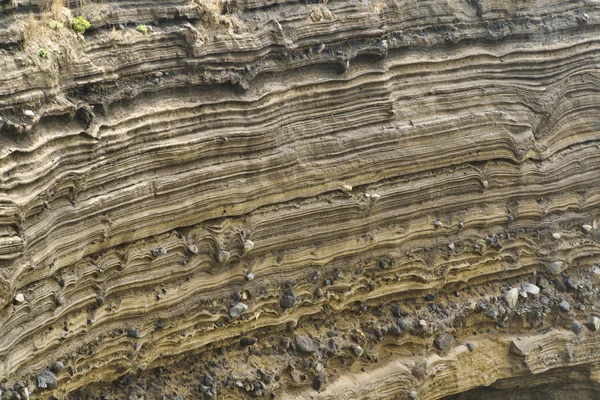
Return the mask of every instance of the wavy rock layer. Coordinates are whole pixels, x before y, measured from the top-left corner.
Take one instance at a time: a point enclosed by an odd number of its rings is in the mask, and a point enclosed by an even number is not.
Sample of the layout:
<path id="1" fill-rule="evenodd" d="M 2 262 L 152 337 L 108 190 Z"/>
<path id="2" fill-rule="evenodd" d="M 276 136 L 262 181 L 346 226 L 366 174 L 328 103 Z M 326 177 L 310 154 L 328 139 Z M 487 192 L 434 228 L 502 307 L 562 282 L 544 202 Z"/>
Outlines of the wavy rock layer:
<path id="1" fill-rule="evenodd" d="M 39 1 L 2 3 L 0 101 L 0 370 L 6 398 L 212 398 L 277 397 L 284 398 L 501 398 L 518 386 L 566 399 L 577 389 L 581 398 L 597 396 L 600 336 L 598 315 L 600 171 L 600 28 L 600 6 L 596 1 L 412 0 L 301 2 L 255 0 L 238 2 L 136 1 L 58 5 Z M 70 30 L 72 16 L 84 15 L 93 27 L 82 36 Z"/>

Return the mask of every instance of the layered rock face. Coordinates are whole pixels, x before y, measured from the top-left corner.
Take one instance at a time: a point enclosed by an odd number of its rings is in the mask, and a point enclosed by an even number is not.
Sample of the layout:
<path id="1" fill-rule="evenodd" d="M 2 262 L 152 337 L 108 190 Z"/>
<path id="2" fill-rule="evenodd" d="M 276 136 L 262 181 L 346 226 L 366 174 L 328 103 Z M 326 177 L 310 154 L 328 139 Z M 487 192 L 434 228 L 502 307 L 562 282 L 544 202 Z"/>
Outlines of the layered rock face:
<path id="1" fill-rule="evenodd" d="M 89 2 L 2 1 L 0 36 L 0 372 L 3 399 L 200 399 L 207 398 L 362 399 L 597 398 L 600 394 L 600 306 L 597 290 L 600 279 L 600 190 L 600 5 L 597 1 L 503 0 L 331 0 L 323 2 L 178 0 Z"/>

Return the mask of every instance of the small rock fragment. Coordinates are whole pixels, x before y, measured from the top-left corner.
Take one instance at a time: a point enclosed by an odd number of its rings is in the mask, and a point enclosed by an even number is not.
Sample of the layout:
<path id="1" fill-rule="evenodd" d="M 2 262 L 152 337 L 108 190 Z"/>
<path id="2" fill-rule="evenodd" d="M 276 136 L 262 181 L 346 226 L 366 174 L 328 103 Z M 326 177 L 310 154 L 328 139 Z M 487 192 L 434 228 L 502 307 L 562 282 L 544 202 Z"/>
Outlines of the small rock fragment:
<path id="1" fill-rule="evenodd" d="M 316 352 L 319 348 L 320 344 L 318 342 L 307 336 L 296 336 L 295 343 L 296 343 L 296 347 L 300 352 L 308 354 L 312 354 Z"/>
<path id="2" fill-rule="evenodd" d="M 583 328 L 583 326 L 581 323 L 577 322 L 573 322 L 572 324 L 572 328 L 573 332 L 577 334 L 578 335 L 582 332 Z"/>
<path id="3" fill-rule="evenodd" d="M 417 399 L 418 395 L 419 394 L 415 391 L 409 391 L 407 395 L 409 399 L 413 400 L 416 399 Z"/>
<path id="4" fill-rule="evenodd" d="M 102 296 L 97 296 L 96 301 L 96 305 L 98 306 L 102 306 L 104 304 L 105 300 L 106 299 Z"/>
<path id="5" fill-rule="evenodd" d="M 66 300 L 65 296 L 61 295 L 57 295 L 55 299 L 55 302 L 57 306 L 62 306 L 66 301 Z"/>
<path id="6" fill-rule="evenodd" d="M 245 337 L 240 340 L 240 344 L 243 346 L 250 346 L 256 343 L 257 342 L 257 338 L 253 337 Z"/>
<path id="7" fill-rule="evenodd" d="M 556 275 L 557 274 L 561 271 L 564 264 L 564 262 L 562 261 L 555 261 L 546 265 L 546 268 L 548 272 L 552 275 Z"/>
<path id="8" fill-rule="evenodd" d="M 504 298 L 508 306 L 512 309 L 517 305 L 518 300 L 519 290 L 516 288 L 512 288 L 505 293 Z"/>
<path id="9" fill-rule="evenodd" d="M 450 346 L 454 339 L 453 336 L 447 334 L 444 334 L 437 336 L 434 341 L 437 347 L 441 350 L 443 350 Z"/>
<path id="10" fill-rule="evenodd" d="M 581 226 L 583 227 L 582 228 L 586 233 L 590 233 L 592 231 L 593 227 L 591 225 L 585 224 Z"/>
<path id="11" fill-rule="evenodd" d="M 291 290 L 288 290 L 280 299 L 280 304 L 281 308 L 286 309 L 288 309 L 294 306 L 296 299 L 295 293 Z"/>
<path id="12" fill-rule="evenodd" d="M 25 109 L 27 110 L 23 110 L 23 114 L 27 117 L 31 118 L 35 117 L 35 112 L 31 110 Z"/>
<path id="13" fill-rule="evenodd" d="M 37 377 L 37 386 L 40 391 L 44 391 L 56 389 L 57 385 L 57 378 L 55 374 L 49 370 L 42 370 Z"/>
<path id="14" fill-rule="evenodd" d="M 191 255 L 194 255 L 198 254 L 198 250 L 199 251 L 197 246 L 192 244 L 190 244 L 186 246 L 186 252 Z"/>
<path id="15" fill-rule="evenodd" d="M 248 252 L 254 248 L 254 242 L 248 239 L 244 243 L 243 249 L 244 253 Z"/>
<path id="16" fill-rule="evenodd" d="M 484 188 L 488 188 L 489 184 L 490 183 L 486 180 L 484 180 L 483 179 L 482 184 Z"/>
<path id="17" fill-rule="evenodd" d="M 255 277 L 254 273 L 250 272 L 248 273 L 247 273 L 245 277 L 247 281 L 252 281 Z"/>
<path id="18" fill-rule="evenodd" d="M 433 224 L 436 229 L 441 227 L 444 224 L 440 221 L 438 220 L 433 223 L 435 224 Z"/>
<path id="19" fill-rule="evenodd" d="M 20 304 L 24 302 L 25 300 L 24 295 L 22 293 L 18 293 L 14 298 L 14 301 L 16 304 Z"/>
<path id="20" fill-rule="evenodd" d="M 128 336 L 134 338 L 141 338 L 142 336 L 139 330 L 137 329 L 129 329 L 127 333 Z"/>
<path id="21" fill-rule="evenodd" d="M 227 251 L 221 250 L 217 250 L 215 254 L 216 261 L 221 264 L 227 261 L 230 257 L 230 253 Z"/>
<path id="22" fill-rule="evenodd" d="M 561 237 L 560 233 L 556 232 L 554 233 L 552 233 L 552 238 L 555 240 L 559 240 Z"/>
<path id="23" fill-rule="evenodd" d="M 245 304 L 240 302 L 236 304 L 229 309 L 229 317 L 233 319 L 238 317 L 242 315 L 248 308 L 249 307 Z"/>
<path id="24" fill-rule="evenodd" d="M 360 357 L 363 353 L 364 352 L 362 348 L 362 347 L 357 345 L 352 348 L 353 353 L 358 357 Z"/>
<path id="25" fill-rule="evenodd" d="M 317 53 L 320 53 L 325 50 L 326 46 L 324 43 L 321 43 L 317 45 L 316 48 Z"/>
<path id="26" fill-rule="evenodd" d="M 313 388 L 318 391 L 322 386 L 323 382 L 323 378 L 322 375 L 318 374 L 320 375 L 316 375 L 313 380 Z"/>
<path id="27" fill-rule="evenodd" d="M 164 247 L 160 247 L 152 250 L 152 254 L 155 258 L 160 256 L 162 255 L 166 255 L 167 253 L 166 249 L 162 248 Z"/>
<path id="28" fill-rule="evenodd" d="M 375 193 L 371 195 L 371 199 L 375 202 L 379 200 L 382 197 L 379 194 Z"/>
<path id="29" fill-rule="evenodd" d="M 58 374 L 64 369 L 64 365 L 62 362 L 58 361 L 54 363 L 53 363 L 50 369 L 54 374 Z"/>
<path id="30" fill-rule="evenodd" d="M 454 243 L 450 243 L 449 242 L 448 247 L 450 250 L 454 250 L 455 248 L 455 247 Z"/>
<path id="31" fill-rule="evenodd" d="M 476 346 L 472 343 L 467 343 L 467 345 L 466 345 L 469 351 L 472 352 L 474 351 L 475 347 Z"/>
<path id="32" fill-rule="evenodd" d="M 534 295 L 534 296 L 539 294 L 540 292 L 540 288 L 537 286 L 533 284 L 529 283 L 524 283 L 526 284 L 521 284 L 521 290 L 528 294 Z"/>
<path id="33" fill-rule="evenodd" d="M 599 318 L 595 316 L 590 316 L 589 321 L 593 331 L 598 331 L 600 328 L 600 318 Z"/>
<path id="34" fill-rule="evenodd" d="M 568 301 L 564 300 L 560 302 L 559 307 L 563 312 L 569 312 L 571 309 L 570 303 Z"/>

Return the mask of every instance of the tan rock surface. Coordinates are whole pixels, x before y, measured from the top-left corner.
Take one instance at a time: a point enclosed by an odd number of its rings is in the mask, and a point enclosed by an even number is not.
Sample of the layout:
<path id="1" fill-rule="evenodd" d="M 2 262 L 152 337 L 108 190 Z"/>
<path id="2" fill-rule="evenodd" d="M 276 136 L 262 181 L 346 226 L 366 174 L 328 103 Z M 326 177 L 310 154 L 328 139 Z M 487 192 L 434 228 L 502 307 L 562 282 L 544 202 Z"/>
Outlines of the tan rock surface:
<path id="1" fill-rule="evenodd" d="M 590 318 L 597 317 L 600 250 L 598 230 L 600 147 L 599 120 L 600 5 L 595 1 L 412 0 L 296 2 L 132 1 L 51 3 L 39 0 L 0 2 L 0 291 L 0 378 L 4 397 L 89 399 L 102 398 L 186 399 L 266 397 L 291 398 L 506 398 L 507 391 L 527 399 L 523 386 L 542 396 L 555 388 L 558 398 L 599 396 L 600 336 Z M 73 32 L 71 19 L 82 14 L 92 25 L 83 35 Z M 306 337 L 312 352 L 298 351 L 296 337 Z M 538 285 L 540 293 L 522 290 L 527 283 Z"/>

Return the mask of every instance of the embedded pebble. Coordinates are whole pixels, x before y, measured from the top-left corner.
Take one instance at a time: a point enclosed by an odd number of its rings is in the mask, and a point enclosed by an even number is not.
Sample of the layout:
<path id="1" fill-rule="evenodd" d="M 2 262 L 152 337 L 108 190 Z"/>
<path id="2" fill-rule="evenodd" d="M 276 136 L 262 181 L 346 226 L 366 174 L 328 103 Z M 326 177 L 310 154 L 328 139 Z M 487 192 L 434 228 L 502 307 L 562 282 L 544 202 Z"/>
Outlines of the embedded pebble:
<path id="1" fill-rule="evenodd" d="M 564 262 L 562 261 L 555 261 L 546 265 L 546 268 L 549 273 L 553 275 L 554 275 L 558 274 L 561 270 L 564 264 Z"/>
<path id="2" fill-rule="evenodd" d="M 560 233 L 554 232 L 556 233 L 552 233 L 552 238 L 555 240 L 559 240 L 561 237 Z"/>
<path id="3" fill-rule="evenodd" d="M 437 336 L 434 341 L 436 345 L 440 350 L 444 350 L 448 347 L 450 346 L 454 339 L 453 336 L 447 334 L 443 334 L 438 336 Z"/>
<path id="4" fill-rule="evenodd" d="M 307 354 L 311 354 L 316 352 L 319 348 L 320 344 L 318 342 L 307 336 L 296 336 L 295 340 L 296 346 L 299 351 Z"/>
<path id="5" fill-rule="evenodd" d="M 236 304 L 229 309 L 229 317 L 233 319 L 238 317 L 242 315 L 248 308 L 249 307 L 245 304 L 240 302 Z"/>
<path id="6" fill-rule="evenodd" d="M 199 250 L 197 246 L 192 244 L 188 245 L 187 244 L 186 249 L 187 253 L 191 255 L 195 255 L 198 254 Z"/>
<path id="7" fill-rule="evenodd" d="M 586 233 L 590 233 L 592 231 L 593 227 L 591 225 L 585 224 L 581 226 L 583 227 L 582 228 Z"/>
<path id="8" fill-rule="evenodd" d="M 27 110 L 23 110 L 23 114 L 27 117 L 31 118 L 35 117 L 35 112 L 31 110 L 25 109 Z"/>
<path id="9" fill-rule="evenodd" d="M 256 343 L 257 342 L 257 338 L 253 337 L 245 337 L 240 340 L 240 344 L 243 346 L 250 346 Z"/>
<path id="10" fill-rule="evenodd" d="M 517 305 L 518 300 L 519 290 L 516 288 L 512 288 L 505 293 L 504 298 L 508 306 L 512 309 Z"/>
<path id="11" fill-rule="evenodd" d="M 216 258 L 218 263 L 221 264 L 228 260 L 231 255 L 232 254 L 227 251 L 223 250 L 217 250 L 215 254 L 215 258 Z"/>
<path id="12" fill-rule="evenodd" d="M 24 302 L 25 300 L 24 295 L 22 293 L 18 293 L 14 298 L 15 303 L 20 304 Z"/>
<path id="13" fill-rule="evenodd" d="M 293 291 L 289 290 L 280 298 L 280 304 L 281 308 L 286 309 L 288 309 L 294 306 L 296 299 L 295 293 Z"/>
<path id="14" fill-rule="evenodd" d="M 444 224 L 440 221 L 438 220 L 433 223 L 435 224 L 433 224 L 436 229 L 441 227 Z"/>
<path id="15" fill-rule="evenodd" d="M 569 302 L 565 300 L 564 300 L 560 302 L 559 306 L 562 312 L 567 312 L 571 310 L 571 306 Z"/>
<path id="16" fill-rule="evenodd" d="M 525 293 L 533 295 L 538 295 L 540 292 L 540 288 L 534 284 L 528 283 L 524 283 L 526 284 L 521 284 L 521 288 Z"/>
<path id="17" fill-rule="evenodd" d="M 248 252 L 254 248 L 254 242 L 248 239 L 244 243 L 243 250 L 244 252 Z"/>
<path id="18" fill-rule="evenodd" d="M 590 316 L 589 321 L 591 326 L 594 331 L 598 331 L 600 328 L 600 318 L 599 318 L 595 316 Z"/>
<path id="19" fill-rule="evenodd" d="M 56 389 L 57 385 L 57 378 L 55 374 L 49 370 L 42 370 L 37 377 L 37 387 L 40 391 L 44 391 Z"/>
<path id="20" fill-rule="evenodd" d="M 166 249 L 162 248 L 164 247 L 160 247 L 152 250 L 152 254 L 155 258 L 160 256 L 162 255 L 166 255 L 167 253 Z"/>
<path id="21" fill-rule="evenodd" d="M 572 324 L 572 328 L 573 332 L 577 334 L 578 335 L 582 332 L 583 328 L 583 326 L 581 323 L 577 322 L 573 322 Z"/>
<path id="22" fill-rule="evenodd" d="M 54 363 L 53 363 L 50 369 L 54 374 L 58 374 L 59 373 L 64 369 L 64 365 L 62 362 L 58 361 Z"/>
<path id="23" fill-rule="evenodd" d="M 248 273 L 247 273 L 245 277 L 247 281 L 252 281 L 255 277 L 254 273 L 250 272 Z"/>
<path id="24" fill-rule="evenodd" d="M 352 349 L 353 353 L 357 356 L 360 357 L 363 353 L 364 352 L 361 346 L 354 346 Z"/>

